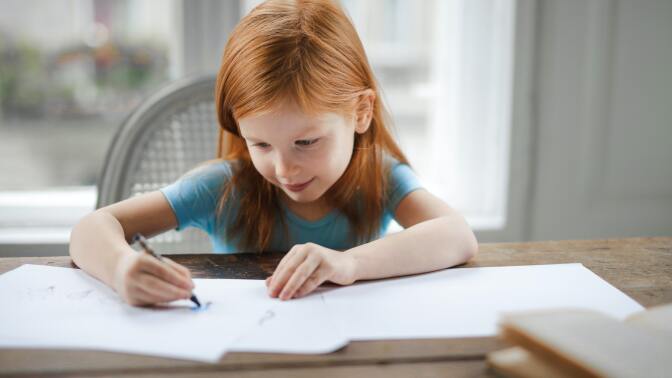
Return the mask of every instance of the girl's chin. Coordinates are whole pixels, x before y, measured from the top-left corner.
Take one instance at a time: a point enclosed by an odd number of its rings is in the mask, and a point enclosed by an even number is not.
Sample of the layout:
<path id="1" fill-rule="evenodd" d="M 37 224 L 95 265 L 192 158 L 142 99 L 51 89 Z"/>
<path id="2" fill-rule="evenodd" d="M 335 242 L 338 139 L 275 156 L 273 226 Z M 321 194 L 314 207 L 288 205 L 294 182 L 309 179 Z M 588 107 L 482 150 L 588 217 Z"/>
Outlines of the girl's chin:
<path id="1" fill-rule="evenodd" d="M 318 197 L 320 196 L 315 197 L 314 195 L 310 195 L 302 193 L 298 193 L 288 192 L 286 191 L 285 193 L 288 198 L 295 202 L 302 203 L 310 203 L 315 201 L 320 198 Z"/>
<path id="2" fill-rule="evenodd" d="M 320 199 L 322 195 L 313 190 L 308 190 L 300 192 L 293 192 L 288 190 L 282 189 L 286 197 L 291 200 L 298 203 L 311 203 L 316 201 Z"/>

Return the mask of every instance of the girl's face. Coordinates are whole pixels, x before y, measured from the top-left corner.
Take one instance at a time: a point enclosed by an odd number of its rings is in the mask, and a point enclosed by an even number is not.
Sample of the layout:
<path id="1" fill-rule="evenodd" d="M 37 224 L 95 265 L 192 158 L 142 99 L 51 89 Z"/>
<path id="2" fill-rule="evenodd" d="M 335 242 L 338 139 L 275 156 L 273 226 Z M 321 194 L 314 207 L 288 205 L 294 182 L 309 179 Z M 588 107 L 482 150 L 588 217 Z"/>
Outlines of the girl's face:
<path id="1" fill-rule="evenodd" d="M 295 103 L 287 102 L 267 113 L 245 117 L 238 120 L 241 135 L 245 140 L 253 163 L 258 172 L 267 180 L 281 189 L 291 200 L 301 203 L 310 203 L 317 200 L 339 179 L 346 169 L 351 159 L 355 133 L 358 128 L 356 116 L 349 118 L 335 113 L 325 113 L 314 116 L 303 113 Z"/>

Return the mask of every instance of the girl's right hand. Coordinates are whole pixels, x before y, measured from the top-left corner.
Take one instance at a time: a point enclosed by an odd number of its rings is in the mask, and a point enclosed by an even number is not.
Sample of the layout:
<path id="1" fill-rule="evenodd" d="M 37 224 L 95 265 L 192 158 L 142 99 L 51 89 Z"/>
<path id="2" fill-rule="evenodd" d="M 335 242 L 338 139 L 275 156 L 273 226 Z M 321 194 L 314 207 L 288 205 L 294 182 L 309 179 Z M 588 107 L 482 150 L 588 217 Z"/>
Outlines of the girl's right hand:
<path id="1" fill-rule="evenodd" d="M 114 288 L 123 300 L 132 305 L 139 306 L 168 302 L 180 299 L 189 299 L 194 286 L 189 270 L 167 258 L 163 257 L 163 262 L 145 254 L 134 252 L 127 254 L 120 259 L 115 270 L 114 281 Z"/>

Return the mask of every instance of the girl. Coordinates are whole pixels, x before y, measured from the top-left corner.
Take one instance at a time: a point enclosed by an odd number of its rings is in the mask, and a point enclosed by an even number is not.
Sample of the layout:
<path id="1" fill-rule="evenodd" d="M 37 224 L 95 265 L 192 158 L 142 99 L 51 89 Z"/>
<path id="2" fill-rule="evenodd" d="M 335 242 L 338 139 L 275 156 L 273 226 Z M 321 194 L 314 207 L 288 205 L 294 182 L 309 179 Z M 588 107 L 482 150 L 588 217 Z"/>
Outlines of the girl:
<path id="1" fill-rule="evenodd" d="M 75 263 L 116 290 L 131 305 L 146 305 L 189 297 L 193 284 L 188 269 L 169 260 L 167 265 L 132 250 L 128 243 L 134 234 L 154 235 L 174 228 L 199 227 L 209 233 L 216 252 L 289 250 L 266 282 L 269 295 L 284 300 L 306 295 L 326 281 L 344 285 L 360 280 L 397 276 L 437 270 L 464 263 L 477 253 L 477 240 L 462 216 L 441 200 L 421 188 L 406 159 L 386 127 L 385 112 L 364 49 L 353 26 L 339 5 L 325 0 L 270 0 L 253 9 L 234 30 L 226 46 L 216 85 L 216 110 L 221 128 L 219 158 L 197 168 L 173 184 L 156 191 L 122 201 L 89 214 L 76 225 L 71 236 L 70 253 Z M 406 230 L 380 238 L 392 217 Z"/>

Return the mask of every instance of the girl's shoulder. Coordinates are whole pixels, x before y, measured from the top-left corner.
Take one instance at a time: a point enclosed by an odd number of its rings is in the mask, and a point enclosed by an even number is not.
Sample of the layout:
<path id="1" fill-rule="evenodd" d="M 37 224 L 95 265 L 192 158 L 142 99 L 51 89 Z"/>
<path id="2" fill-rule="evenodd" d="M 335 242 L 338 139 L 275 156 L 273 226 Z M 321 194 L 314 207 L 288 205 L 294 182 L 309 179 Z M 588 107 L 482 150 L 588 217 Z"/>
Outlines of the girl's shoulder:
<path id="1" fill-rule="evenodd" d="M 414 172 L 410 166 L 389 155 L 385 155 L 383 159 L 383 164 L 384 170 L 389 180 L 394 181 L 406 176 L 415 176 Z"/>
<path id="2" fill-rule="evenodd" d="M 404 197 L 411 192 L 421 188 L 422 186 L 419 179 L 416 174 L 409 165 L 402 162 L 392 157 L 385 157 L 385 165 L 388 179 L 387 183 L 386 200 L 386 204 L 391 211 L 393 212 Z"/>
<path id="3" fill-rule="evenodd" d="M 173 184 L 169 186 L 183 193 L 188 192 L 194 192 L 203 194 L 207 194 L 211 197 L 216 198 L 221 195 L 225 186 L 231 179 L 235 171 L 238 164 L 234 161 L 220 159 L 216 159 L 201 163 L 183 175 Z"/>
<path id="4" fill-rule="evenodd" d="M 205 183 L 217 183 L 222 184 L 231 178 L 237 165 L 236 161 L 225 160 L 221 159 L 216 159 L 207 161 L 200 164 L 190 170 L 181 177 L 180 180 L 188 180 L 199 181 Z"/>

